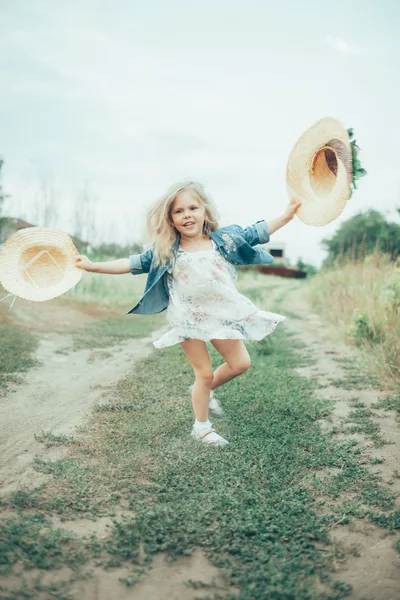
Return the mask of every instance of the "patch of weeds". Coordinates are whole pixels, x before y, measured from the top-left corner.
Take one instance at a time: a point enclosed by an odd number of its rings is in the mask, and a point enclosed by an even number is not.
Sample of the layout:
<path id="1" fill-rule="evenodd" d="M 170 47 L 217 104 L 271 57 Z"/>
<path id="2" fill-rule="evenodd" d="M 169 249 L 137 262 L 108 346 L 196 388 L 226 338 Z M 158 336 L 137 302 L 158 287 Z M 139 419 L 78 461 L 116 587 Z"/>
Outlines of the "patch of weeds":
<path id="1" fill-rule="evenodd" d="M 395 498 L 393 494 L 388 490 L 383 488 L 380 483 L 380 478 L 377 477 L 375 481 L 369 480 L 367 484 L 362 491 L 361 496 L 362 501 L 365 505 L 377 507 L 384 511 L 389 510 L 394 506 L 395 502 Z"/>
<path id="2" fill-rule="evenodd" d="M 385 462 L 385 460 L 386 459 L 382 458 L 375 457 L 371 459 L 370 462 L 372 465 L 381 464 Z"/>
<path id="3" fill-rule="evenodd" d="M 369 517 L 371 521 L 383 528 L 387 529 L 392 532 L 395 531 L 400 530 L 400 509 L 397 509 L 388 515 L 384 515 L 373 512 L 369 513 Z"/>
<path id="4" fill-rule="evenodd" d="M 93 516 L 98 516 L 108 513 L 111 507 L 118 503 L 119 495 L 115 495 L 115 491 L 110 474 L 92 466 L 79 461 L 74 457 L 52 461 L 35 457 L 33 465 L 37 471 L 51 476 L 55 479 L 50 486 L 51 494 L 46 493 L 46 488 L 31 491 L 32 501 L 47 511 L 53 511 L 70 517 L 76 514 L 85 514 Z"/>
<path id="5" fill-rule="evenodd" d="M 183 583 L 188 587 L 189 587 L 193 589 L 209 589 L 215 587 L 214 584 L 206 583 L 202 581 L 197 581 L 189 579 Z"/>
<path id="6" fill-rule="evenodd" d="M 358 397 L 353 397 L 355 398 L 349 398 L 348 400 L 348 404 L 353 408 L 366 408 L 366 404 L 361 401 L 360 401 Z"/>
<path id="7" fill-rule="evenodd" d="M 33 356 L 38 344 L 38 338 L 32 334 L 22 330 L 11 324 L 7 324 L 0 327 L 0 394 L 5 394 L 9 383 L 20 383 L 21 379 L 17 374 L 26 372 L 31 368 L 40 364 Z"/>
<path id="8" fill-rule="evenodd" d="M 351 554 L 356 557 L 360 557 L 362 554 L 360 548 L 360 547 L 355 544 L 351 546 L 350 552 Z"/>
<path id="9" fill-rule="evenodd" d="M 382 383 L 368 371 L 366 371 L 362 363 L 356 359 L 355 361 L 348 358 L 334 358 L 335 361 L 342 365 L 342 367 L 346 372 L 345 378 L 330 379 L 330 383 L 336 387 L 341 387 L 348 390 L 356 389 L 357 390 L 362 390 L 366 388 L 377 388 L 381 389 Z"/>
<path id="10" fill-rule="evenodd" d="M 1 556 L 0 569 L 3 574 L 11 571 L 12 567 L 20 560 L 24 568 L 37 568 L 41 569 L 58 568 L 66 565 L 75 570 L 84 560 L 84 555 L 77 540 L 70 534 L 60 529 L 52 529 L 50 521 L 43 515 L 39 513 L 35 515 L 26 515 L 12 519 L 3 519 L 0 523 L 0 536 Z"/>
<path id="11" fill-rule="evenodd" d="M 348 357 L 338 356 L 340 357 L 334 357 L 331 359 L 338 363 L 343 365 L 343 368 L 347 368 L 345 367 L 348 366 L 350 361 Z"/>
<path id="12" fill-rule="evenodd" d="M 346 431 L 350 433 L 358 433 L 366 436 L 373 440 L 375 447 L 381 447 L 388 443 L 382 438 L 380 425 L 371 418 L 376 415 L 368 408 L 362 407 L 350 412 L 344 420 L 345 423 L 357 423 L 347 428 Z"/>
<path id="13" fill-rule="evenodd" d="M 340 593 L 342 598 L 343 597 L 347 596 L 352 593 L 352 586 L 342 581 L 336 581 L 331 584 L 332 589 Z"/>
<path id="14" fill-rule="evenodd" d="M 61 434 L 57 435 L 49 431 L 46 432 L 42 430 L 40 434 L 34 434 L 35 440 L 39 442 L 44 444 L 47 448 L 49 447 L 65 445 L 70 445 L 76 443 L 76 441 L 73 436 L 68 436 Z"/>
<path id="15" fill-rule="evenodd" d="M 334 499 L 339 499 L 346 495 L 350 495 L 355 496 L 351 499 L 350 504 L 346 504 L 347 499 L 340 506 L 340 512 L 345 508 L 348 514 L 354 511 L 358 512 L 359 504 L 363 504 L 376 507 L 382 510 L 390 510 L 394 505 L 395 500 L 394 495 L 380 484 L 381 479 L 379 475 L 371 473 L 355 461 L 353 454 L 353 459 L 350 463 L 342 465 L 342 470 L 334 475 L 313 481 L 313 485 L 318 492 Z M 342 445 L 342 461 L 345 448 L 350 451 L 351 445 Z"/>
<path id="16" fill-rule="evenodd" d="M 358 373 L 351 371 L 347 377 L 343 379 L 330 379 L 330 384 L 336 387 L 340 387 L 346 390 L 363 390 L 367 387 L 373 388 L 376 387 L 380 387 L 378 380 L 370 376 L 368 377 L 362 373 Z"/>
<path id="17" fill-rule="evenodd" d="M 38 507 L 37 497 L 31 492 L 23 490 L 18 490 L 18 491 L 11 493 L 6 500 L 3 500 L 4 505 L 6 505 L 17 510 L 21 510 L 34 509 Z"/>
<path id="18" fill-rule="evenodd" d="M 388 397 L 380 399 L 379 400 L 378 402 L 374 403 L 373 408 L 379 409 L 383 409 L 387 411 L 391 410 L 395 410 L 400 416 L 400 396 L 391 396 L 393 397 Z"/>
<path id="19" fill-rule="evenodd" d="M 149 566 L 142 566 L 138 565 L 136 568 L 134 573 L 128 577 L 122 578 L 120 578 L 120 581 L 125 584 L 126 587 L 128 588 L 132 587 L 142 580 L 143 576 L 147 574 L 149 571 Z"/>
<path id="20" fill-rule="evenodd" d="M 372 345 L 381 343 L 384 338 L 384 331 L 382 326 L 373 325 L 368 315 L 367 311 L 361 311 L 356 310 L 353 314 L 352 321 L 348 329 L 347 338 L 354 344 L 359 347 L 366 343 Z"/>

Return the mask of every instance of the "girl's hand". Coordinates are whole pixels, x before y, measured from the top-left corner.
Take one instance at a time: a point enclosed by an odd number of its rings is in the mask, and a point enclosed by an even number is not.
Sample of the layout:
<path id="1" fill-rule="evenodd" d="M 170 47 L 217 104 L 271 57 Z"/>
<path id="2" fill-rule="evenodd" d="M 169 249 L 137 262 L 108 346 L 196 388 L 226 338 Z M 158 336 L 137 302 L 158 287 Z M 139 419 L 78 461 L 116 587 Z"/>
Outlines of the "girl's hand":
<path id="1" fill-rule="evenodd" d="M 284 214 L 286 219 L 289 221 L 293 218 L 296 212 L 303 202 L 299 201 L 291 200 L 286 209 Z"/>
<path id="2" fill-rule="evenodd" d="M 94 263 L 84 255 L 79 255 L 75 257 L 75 266 L 85 270 L 87 271 L 91 271 Z"/>

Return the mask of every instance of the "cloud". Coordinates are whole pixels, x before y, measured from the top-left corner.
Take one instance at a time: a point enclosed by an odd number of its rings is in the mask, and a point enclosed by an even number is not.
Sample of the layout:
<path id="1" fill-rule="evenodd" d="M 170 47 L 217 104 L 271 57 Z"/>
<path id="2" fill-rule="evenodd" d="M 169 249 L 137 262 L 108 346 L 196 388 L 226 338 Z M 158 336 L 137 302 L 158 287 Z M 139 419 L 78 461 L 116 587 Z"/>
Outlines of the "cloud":
<path id="1" fill-rule="evenodd" d="M 337 36 L 327 35 L 325 39 L 326 43 L 333 49 L 338 52 L 355 55 L 367 54 L 369 52 L 368 48 L 356 45 Z"/>

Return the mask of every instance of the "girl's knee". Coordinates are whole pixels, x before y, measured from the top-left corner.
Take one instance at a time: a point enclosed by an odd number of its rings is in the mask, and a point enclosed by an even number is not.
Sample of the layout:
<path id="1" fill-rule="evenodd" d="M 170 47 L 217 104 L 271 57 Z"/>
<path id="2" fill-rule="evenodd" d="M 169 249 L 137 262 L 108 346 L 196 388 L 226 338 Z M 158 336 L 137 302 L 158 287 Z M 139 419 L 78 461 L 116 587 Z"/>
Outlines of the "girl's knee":
<path id="1" fill-rule="evenodd" d="M 201 381 L 204 385 L 211 386 L 211 385 L 213 381 L 214 375 L 212 370 L 203 370 L 201 371 L 195 371 L 195 376 L 196 380 Z"/>
<path id="2" fill-rule="evenodd" d="M 249 369 L 251 365 L 251 361 L 250 357 L 245 357 L 231 367 L 235 374 L 235 375 L 239 375 L 243 373 Z"/>

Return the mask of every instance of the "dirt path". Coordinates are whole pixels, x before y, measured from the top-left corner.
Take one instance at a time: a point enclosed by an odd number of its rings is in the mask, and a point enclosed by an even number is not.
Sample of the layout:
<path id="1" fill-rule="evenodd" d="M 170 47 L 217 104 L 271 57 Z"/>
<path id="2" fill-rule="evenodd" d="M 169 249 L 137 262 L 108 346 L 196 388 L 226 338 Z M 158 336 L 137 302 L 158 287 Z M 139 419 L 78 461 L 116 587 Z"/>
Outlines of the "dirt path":
<path id="1" fill-rule="evenodd" d="M 106 349 L 87 349 L 71 352 L 73 343 L 72 336 L 65 332 L 70 324 L 83 324 L 95 319 L 72 307 L 51 305 L 44 308 L 20 301 L 19 307 L 12 315 L 13 320 L 26 326 L 40 337 L 36 358 L 41 364 L 29 372 L 23 384 L 16 387 L 0 401 L 1 438 L 0 443 L 0 496 L 24 487 L 37 486 L 49 477 L 36 471 L 31 467 L 34 456 L 45 458 L 58 458 L 64 450 L 60 448 L 47 449 L 33 437 L 43 431 L 58 435 L 71 435 L 83 421 L 89 408 L 102 402 L 104 393 L 130 370 L 135 361 L 148 355 L 152 350 L 151 341 L 161 334 L 161 330 L 154 332 L 152 336 L 144 339 L 134 339 Z"/>
<path id="2" fill-rule="evenodd" d="M 25 383 L 0 400 L 2 435 L 0 450 L 0 495 L 28 486 L 37 486 L 48 477 L 32 469 L 32 457 L 59 458 L 65 450 L 61 448 L 46 448 L 33 437 L 43 430 L 58 434 L 72 434 L 84 420 L 89 407 L 104 401 L 103 394 L 130 370 L 135 360 L 149 355 L 152 350 L 151 340 L 160 335 L 160 330 L 147 339 L 133 340 L 109 349 L 70 351 L 71 337 L 67 332 L 69 322 L 76 322 L 78 315 L 73 308 L 52 307 L 53 314 L 32 318 L 29 307 L 20 306 L 12 317 L 17 321 L 22 322 L 41 336 L 37 357 L 42 364 L 29 372 Z M 285 292 L 279 311 L 290 316 L 283 326 L 305 345 L 305 352 L 312 362 L 311 366 L 297 369 L 300 375 L 319 381 L 321 386 L 316 395 L 336 401 L 331 420 L 319 421 L 325 432 L 341 423 L 351 410 L 349 400 L 356 396 L 370 408 L 384 393 L 370 388 L 351 390 L 335 385 L 332 381 L 346 378 L 346 371 L 336 358 L 352 360 L 356 353 L 336 339 L 334 333 L 318 315 L 312 313 L 302 294 L 300 285 L 282 281 L 272 295 L 277 296 Z M 346 551 L 347 560 L 337 561 L 335 577 L 352 585 L 354 590 L 349 600 L 395 600 L 400 598 L 400 554 L 392 547 L 396 537 L 364 520 L 355 519 L 350 526 L 339 526 L 331 530 L 331 540 Z M 166 597 L 187 600 L 202 597 L 202 591 L 189 590 L 185 584 L 187 578 L 216 584 L 215 592 L 223 583 L 216 570 L 198 550 L 194 555 L 167 565 L 162 556 L 157 557 L 151 571 L 133 588 L 122 588 L 118 578 L 126 574 L 123 568 L 106 571 L 96 567 L 93 579 L 77 585 L 77 596 L 90 600 L 109 600 L 116 598 L 160 600 Z M 372 456 L 385 460 L 382 464 L 367 466 L 374 472 L 379 472 L 391 490 L 400 493 L 400 479 L 393 478 L 394 471 L 399 468 L 400 448 L 400 428 L 395 413 L 372 408 L 376 420 L 384 437 L 394 443 L 375 450 L 368 439 L 359 434 L 341 433 L 338 438 L 353 438 Z M 71 522 L 70 530 L 82 535 L 94 533 L 102 538 L 111 522 L 107 517 L 96 522 Z M 55 572 L 47 576 L 55 582 L 63 573 Z M 80 314 L 85 323 L 90 317 Z M 60 526 L 69 528 L 67 521 Z"/>
<path id="3" fill-rule="evenodd" d="M 340 425 L 352 409 L 348 401 L 355 396 L 374 412 L 373 420 L 379 423 L 382 437 L 391 443 L 380 448 L 374 448 L 369 439 L 361 434 L 341 433 L 335 435 L 334 439 L 355 439 L 360 447 L 364 448 L 367 456 L 383 459 L 384 463 L 376 465 L 363 465 L 375 473 L 379 473 L 392 492 L 398 493 L 397 507 L 400 507 L 400 479 L 393 476 L 400 463 L 400 425 L 396 420 L 396 411 L 386 411 L 372 407 L 376 402 L 386 395 L 381 391 L 369 388 L 346 389 L 331 382 L 347 379 L 347 372 L 337 359 L 347 361 L 349 365 L 354 360 L 356 352 L 339 341 L 333 328 L 323 321 L 319 315 L 313 313 L 299 287 L 295 287 L 284 299 L 281 310 L 284 315 L 286 308 L 300 318 L 289 318 L 285 323 L 285 327 L 306 346 L 305 353 L 313 363 L 309 366 L 295 369 L 299 374 L 317 381 L 322 387 L 315 392 L 319 397 L 334 400 L 335 404 L 330 421 L 320 420 L 320 425 L 323 431 L 329 431 L 336 425 Z M 347 557 L 345 561 L 337 561 L 335 578 L 352 585 L 353 593 L 348 596 L 349 600 L 358 600 L 365 598 L 376 600 L 400 600 L 400 555 L 392 545 L 400 538 L 362 519 L 354 519 L 351 525 L 337 527 L 331 530 L 331 538 L 338 547 L 345 550 Z"/>

